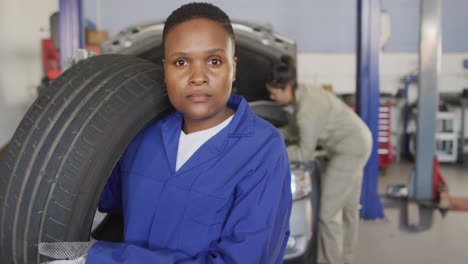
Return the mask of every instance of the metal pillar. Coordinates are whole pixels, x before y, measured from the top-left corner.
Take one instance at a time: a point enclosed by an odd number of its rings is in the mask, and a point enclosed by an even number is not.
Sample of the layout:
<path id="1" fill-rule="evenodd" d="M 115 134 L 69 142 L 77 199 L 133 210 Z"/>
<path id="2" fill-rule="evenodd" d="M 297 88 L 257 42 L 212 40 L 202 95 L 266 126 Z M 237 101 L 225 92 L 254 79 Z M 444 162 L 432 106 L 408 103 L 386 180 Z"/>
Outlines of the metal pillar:
<path id="1" fill-rule="evenodd" d="M 410 136 L 408 132 L 408 126 L 410 115 L 411 110 L 410 108 L 408 95 L 410 84 L 415 83 L 418 81 L 418 77 L 415 75 L 407 75 L 409 76 L 405 77 L 404 84 L 404 97 L 405 103 L 404 101 L 403 116 L 403 129 L 402 134 L 401 149 L 404 158 L 408 159 L 410 156 L 410 147 L 409 149 Z"/>
<path id="2" fill-rule="evenodd" d="M 65 59 L 72 56 L 74 51 L 80 48 L 83 48 L 85 43 L 84 37 L 82 4 L 82 0 L 59 0 L 59 49 L 61 65 L 62 70 L 64 70 L 64 63 Z"/>
<path id="3" fill-rule="evenodd" d="M 415 185 L 410 187 L 409 198 L 419 201 L 430 201 L 434 198 L 432 197 L 433 173 L 433 163 L 435 152 L 436 117 L 438 109 L 438 78 L 441 68 L 441 36 L 442 32 L 441 25 L 441 0 L 420 0 L 421 17 L 420 36 L 419 69 L 418 103 L 417 120 L 416 143 L 416 165 L 414 179 L 409 183 Z"/>
<path id="4" fill-rule="evenodd" d="M 361 201 L 362 206 L 361 213 L 361 218 L 368 219 L 376 219 L 383 218 L 383 211 L 378 193 L 378 116 L 380 103 L 379 90 L 379 64 L 380 42 L 380 28 L 381 6 L 380 0 L 357 0 L 358 7 L 357 26 L 357 70 L 356 105 L 358 113 L 368 126 L 373 136 L 373 146 L 370 158 L 364 169 L 364 175 L 362 188 Z"/>

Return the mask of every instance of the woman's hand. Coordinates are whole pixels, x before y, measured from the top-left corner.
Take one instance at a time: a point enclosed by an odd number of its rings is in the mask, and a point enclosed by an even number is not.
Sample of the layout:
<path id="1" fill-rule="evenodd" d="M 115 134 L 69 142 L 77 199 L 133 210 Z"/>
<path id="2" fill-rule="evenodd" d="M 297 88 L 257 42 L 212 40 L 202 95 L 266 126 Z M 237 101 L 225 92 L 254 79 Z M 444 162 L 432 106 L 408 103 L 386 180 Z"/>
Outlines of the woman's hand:
<path id="1" fill-rule="evenodd" d="M 77 259 L 71 260 L 59 260 L 48 262 L 42 263 L 45 264 L 85 264 L 86 260 L 86 256 L 82 256 Z"/>
<path id="2" fill-rule="evenodd" d="M 91 241 L 81 242 L 47 242 L 39 243 L 38 248 L 39 254 L 48 257 L 55 259 L 54 261 L 46 262 L 42 264 L 84 264 L 86 261 L 86 256 L 88 252 L 96 240 L 92 239 Z"/>

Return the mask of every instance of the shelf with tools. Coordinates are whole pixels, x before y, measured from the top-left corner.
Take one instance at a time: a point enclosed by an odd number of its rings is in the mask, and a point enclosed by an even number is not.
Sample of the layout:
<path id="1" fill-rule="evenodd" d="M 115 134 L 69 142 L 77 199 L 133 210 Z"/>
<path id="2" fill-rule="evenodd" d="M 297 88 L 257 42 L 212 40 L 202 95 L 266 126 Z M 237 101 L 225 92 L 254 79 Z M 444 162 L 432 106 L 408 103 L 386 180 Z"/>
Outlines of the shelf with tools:
<path id="1" fill-rule="evenodd" d="M 378 143 L 379 167 L 385 168 L 391 165 L 393 160 L 393 148 L 391 138 L 392 134 L 391 129 L 391 112 L 392 108 L 391 104 L 381 104 L 379 111 L 379 120 Z"/>
<path id="2" fill-rule="evenodd" d="M 440 162 L 448 162 L 453 163 L 457 161 L 458 155 L 458 145 L 459 135 L 458 135 L 460 127 L 459 123 L 459 119 L 454 111 L 446 111 L 444 112 L 437 112 L 437 126 L 435 138 L 436 144 L 436 153 L 438 157 Z"/>

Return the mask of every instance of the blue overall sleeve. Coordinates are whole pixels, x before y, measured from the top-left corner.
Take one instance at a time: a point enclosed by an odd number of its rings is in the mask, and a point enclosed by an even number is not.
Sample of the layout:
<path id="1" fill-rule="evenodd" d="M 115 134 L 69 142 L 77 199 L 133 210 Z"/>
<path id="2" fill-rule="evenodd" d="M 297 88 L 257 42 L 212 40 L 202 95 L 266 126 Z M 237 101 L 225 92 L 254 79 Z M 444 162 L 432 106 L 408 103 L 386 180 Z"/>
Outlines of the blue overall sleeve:
<path id="1" fill-rule="evenodd" d="M 122 211 L 121 182 L 121 167 L 119 161 L 113 170 L 111 175 L 108 180 L 99 200 L 98 209 L 100 212 L 112 214 L 117 215 L 122 215 Z"/>
<path id="2" fill-rule="evenodd" d="M 143 141 L 143 133 L 138 135 L 137 135 L 130 145 L 128 147 L 117 164 L 115 166 L 102 192 L 98 205 L 98 210 L 103 213 L 107 213 L 117 215 L 122 215 L 122 204 L 121 181 L 121 177 L 126 163 L 131 163 L 134 159 L 137 153 L 139 148 Z"/>
<path id="3" fill-rule="evenodd" d="M 152 250 L 125 243 L 96 242 L 89 252 L 86 263 L 110 264 L 115 263 L 141 263 L 164 264 L 178 263 L 191 264 L 260 263 L 264 264 L 281 263 L 289 233 L 289 222 L 292 199 L 291 195 L 289 162 L 285 151 L 280 151 L 279 157 L 273 159 L 268 163 L 269 167 L 260 169 L 241 180 L 236 188 L 235 200 L 220 238 L 212 242 L 210 247 L 194 256 L 189 256 L 181 251 L 162 249 Z"/>

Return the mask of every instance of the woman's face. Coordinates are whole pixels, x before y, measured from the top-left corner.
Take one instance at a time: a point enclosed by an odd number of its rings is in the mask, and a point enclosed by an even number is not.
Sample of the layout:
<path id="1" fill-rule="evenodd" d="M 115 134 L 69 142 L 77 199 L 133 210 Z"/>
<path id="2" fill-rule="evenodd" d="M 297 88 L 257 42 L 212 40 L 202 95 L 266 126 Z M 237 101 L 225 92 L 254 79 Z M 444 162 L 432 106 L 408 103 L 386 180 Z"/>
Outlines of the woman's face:
<path id="1" fill-rule="evenodd" d="M 167 34 L 165 42 L 165 59 L 164 63 L 165 79 L 169 98 L 173 106 L 184 114 L 185 120 L 189 119 L 201 121 L 207 120 L 216 124 L 224 121 L 227 101 L 231 93 L 232 85 L 235 78 L 236 62 L 234 55 L 234 46 L 233 42 L 220 23 L 202 18 L 195 18 L 174 26 Z"/>

